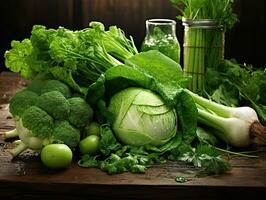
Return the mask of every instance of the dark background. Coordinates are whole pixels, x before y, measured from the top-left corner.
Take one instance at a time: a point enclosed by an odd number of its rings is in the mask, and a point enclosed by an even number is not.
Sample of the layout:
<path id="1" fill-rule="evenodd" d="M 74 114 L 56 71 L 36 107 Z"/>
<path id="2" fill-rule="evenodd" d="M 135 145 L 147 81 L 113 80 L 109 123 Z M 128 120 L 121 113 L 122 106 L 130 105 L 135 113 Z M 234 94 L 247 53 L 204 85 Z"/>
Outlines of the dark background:
<path id="1" fill-rule="evenodd" d="M 35 24 L 40 24 L 45 25 L 50 28 L 56 28 L 60 25 L 70 29 L 81 29 L 87 26 L 88 22 L 94 20 L 101 21 L 107 26 L 112 25 L 116 25 L 124 30 L 126 34 L 134 37 L 138 49 L 145 35 L 145 20 L 149 18 L 169 18 L 174 19 L 178 13 L 176 9 L 170 4 L 169 0 L 5 0 L 0 0 L 0 62 L 1 70 L 6 70 L 4 66 L 4 52 L 10 48 L 10 43 L 12 39 L 20 40 L 30 36 L 31 27 Z M 251 64 L 257 67 L 265 67 L 265 29 L 266 25 L 265 14 L 265 0 L 235 0 L 234 6 L 234 10 L 239 17 L 239 21 L 231 31 L 227 32 L 226 37 L 225 58 L 236 58 L 238 62 Z M 182 44 L 183 38 L 183 27 L 178 20 L 177 27 L 177 34 L 180 44 Z"/>

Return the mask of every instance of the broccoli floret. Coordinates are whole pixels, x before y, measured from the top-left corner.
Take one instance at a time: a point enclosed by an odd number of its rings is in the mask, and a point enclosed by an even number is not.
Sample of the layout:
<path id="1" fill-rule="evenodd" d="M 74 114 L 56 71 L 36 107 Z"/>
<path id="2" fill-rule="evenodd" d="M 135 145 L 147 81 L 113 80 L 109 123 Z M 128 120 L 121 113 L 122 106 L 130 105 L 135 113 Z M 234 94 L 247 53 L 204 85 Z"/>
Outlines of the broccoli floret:
<path id="1" fill-rule="evenodd" d="M 36 104 L 36 105 L 45 111 L 55 119 L 61 120 L 69 118 L 68 117 L 68 115 L 70 111 L 70 108 L 69 103 L 65 97 L 60 92 L 56 91 L 52 91 L 43 94 L 40 96 L 38 101 Z"/>
<path id="2" fill-rule="evenodd" d="M 25 90 L 24 90 L 17 92 L 12 98 L 10 102 L 9 109 L 9 110 L 13 117 L 17 118 L 22 116 L 22 115 L 26 109 L 32 106 L 37 102 L 38 96 L 37 94 L 31 91 Z"/>
<path id="3" fill-rule="evenodd" d="M 21 142 L 15 148 L 10 150 L 10 153 L 15 157 L 26 149 L 41 150 L 46 144 L 55 143 L 63 143 L 74 149 L 78 144 L 80 140 L 80 129 L 82 128 L 91 121 L 93 113 L 92 109 L 89 104 L 87 104 L 85 100 L 80 97 L 75 97 L 68 99 L 66 98 L 71 96 L 70 90 L 67 86 L 59 81 L 51 80 L 33 80 L 26 90 L 17 93 L 12 99 L 10 105 L 10 111 L 15 119 L 17 129 L 4 133 L 4 138 L 19 137 Z"/>
<path id="4" fill-rule="evenodd" d="M 45 80 L 41 80 L 37 79 L 36 80 L 32 80 L 30 84 L 27 86 L 27 90 L 34 92 L 39 95 L 43 94 L 42 93 L 42 89 L 44 86 L 46 81 Z"/>
<path id="5" fill-rule="evenodd" d="M 34 80 L 28 85 L 27 89 L 36 93 L 39 95 L 46 93 L 46 92 L 55 91 L 61 92 L 64 96 L 66 98 L 70 98 L 71 96 L 71 92 L 68 86 L 65 84 L 57 80 Z"/>
<path id="6" fill-rule="evenodd" d="M 69 122 L 75 126 L 80 128 L 85 126 L 92 121 L 93 113 L 93 111 L 90 105 L 83 99 L 79 97 L 75 97 L 68 99 L 68 101 L 70 106 L 69 121 Z"/>
<path id="7" fill-rule="evenodd" d="M 48 92 L 53 91 L 57 91 L 61 92 L 64 96 L 66 98 L 70 98 L 71 96 L 71 92 L 68 86 L 65 84 L 57 80 L 47 80 L 44 85 L 42 89 L 42 94 Z"/>
<path id="8" fill-rule="evenodd" d="M 45 139 L 49 138 L 53 130 L 53 120 L 46 112 L 35 106 L 33 106 L 29 108 L 25 110 L 25 111 L 20 119 L 16 121 L 16 129 L 10 132 L 17 132 L 20 139 L 20 141 L 16 147 L 8 151 L 12 154 L 13 158 L 14 157 L 18 155 L 27 149 L 39 150 L 43 147 L 43 143 Z M 9 132 L 4 133 L 9 135 Z"/>
<path id="9" fill-rule="evenodd" d="M 70 125 L 68 121 L 59 121 L 55 123 L 55 126 L 52 133 L 52 142 L 61 143 L 63 143 L 70 147 L 72 149 L 74 149 L 78 144 L 80 140 L 80 131 L 72 126 L 73 125 Z"/>
<path id="10" fill-rule="evenodd" d="M 13 149 L 10 150 L 10 152 L 14 157 L 22 152 L 27 149 L 39 150 L 43 148 L 43 146 L 52 143 L 63 143 L 73 149 L 79 144 L 80 138 L 80 131 L 74 127 L 67 121 L 53 121 L 53 118 L 44 111 L 36 106 L 33 106 L 27 109 L 26 109 L 21 118 L 16 124 L 16 130 L 19 134 L 19 137 L 21 141 L 19 145 Z"/>
<path id="11" fill-rule="evenodd" d="M 16 129 L 19 134 L 19 139 L 21 140 L 21 144 L 23 143 L 25 147 L 32 149 L 37 150 L 43 147 L 43 143 L 44 136 L 41 135 L 41 137 L 37 136 L 34 136 L 33 132 L 27 128 L 23 125 L 22 119 L 21 119 L 17 122 L 16 127 Z M 15 154 L 14 152 L 18 150 L 14 150 L 12 154 L 14 155 Z M 49 134 L 50 136 L 50 133 Z"/>
<path id="12" fill-rule="evenodd" d="M 53 130 L 53 118 L 43 110 L 36 106 L 31 106 L 31 107 L 25 110 L 21 118 L 22 118 L 22 122 L 24 127 L 31 131 L 32 136 L 34 136 L 42 139 L 46 138 L 50 136 Z"/>

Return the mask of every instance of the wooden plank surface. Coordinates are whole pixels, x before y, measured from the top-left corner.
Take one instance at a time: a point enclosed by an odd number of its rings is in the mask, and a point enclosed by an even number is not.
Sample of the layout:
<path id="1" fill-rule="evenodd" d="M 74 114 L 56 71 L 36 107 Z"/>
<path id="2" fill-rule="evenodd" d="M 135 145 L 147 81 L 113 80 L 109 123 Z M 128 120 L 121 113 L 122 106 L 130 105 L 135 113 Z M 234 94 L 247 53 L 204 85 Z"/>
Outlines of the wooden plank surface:
<path id="1" fill-rule="evenodd" d="M 188 199 L 230 199 L 234 198 L 249 199 L 266 193 L 266 154 L 264 151 L 259 154 L 259 158 L 254 159 L 240 158 L 234 158 L 230 160 L 232 168 L 228 173 L 217 176 L 211 176 L 199 178 L 195 178 L 195 169 L 179 162 L 171 162 L 161 165 L 156 165 L 151 168 L 144 174 L 137 174 L 125 173 L 111 176 L 97 169 L 80 168 L 75 161 L 67 170 L 57 171 L 53 171 L 49 170 L 42 165 L 37 154 L 30 151 L 17 158 L 12 160 L 7 150 L 13 145 L 8 142 L 4 142 L 2 137 L 3 131 L 10 130 L 14 127 L 14 123 L 8 111 L 8 102 L 10 98 L 17 90 L 21 89 L 26 85 L 26 81 L 22 79 L 16 74 L 6 72 L 0 74 L 0 175 L 0 199 L 7 197 L 10 199 L 63 199 L 105 199 L 109 198 L 122 199 L 175 199 L 179 198 Z M 178 176 L 184 176 L 189 178 L 189 182 L 179 183 L 174 180 Z"/>

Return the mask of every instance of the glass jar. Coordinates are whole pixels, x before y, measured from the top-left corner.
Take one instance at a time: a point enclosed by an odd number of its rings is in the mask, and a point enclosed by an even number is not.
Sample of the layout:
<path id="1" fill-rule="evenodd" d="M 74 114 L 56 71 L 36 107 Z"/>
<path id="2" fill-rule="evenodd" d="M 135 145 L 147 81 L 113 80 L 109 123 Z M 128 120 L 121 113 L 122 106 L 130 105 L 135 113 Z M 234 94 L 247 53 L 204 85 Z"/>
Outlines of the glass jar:
<path id="1" fill-rule="evenodd" d="M 141 47 L 141 51 L 156 50 L 160 51 L 162 53 L 172 59 L 178 63 L 180 63 L 180 46 L 178 40 L 176 36 L 176 23 L 174 20 L 168 19 L 148 19 L 150 20 L 146 20 L 146 35 Z"/>
<path id="2" fill-rule="evenodd" d="M 192 77 L 192 80 L 190 84 L 188 89 L 196 93 L 201 94 L 203 93 L 205 84 L 205 74 L 207 69 L 212 67 L 216 68 L 224 58 L 224 41 L 225 43 L 224 35 L 224 31 L 223 27 L 217 21 L 208 19 L 192 20 L 183 18 L 182 20 L 184 28 L 184 41 L 183 46 L 184 50 L 183 55 L 183 68 L 184 72 Z"/>

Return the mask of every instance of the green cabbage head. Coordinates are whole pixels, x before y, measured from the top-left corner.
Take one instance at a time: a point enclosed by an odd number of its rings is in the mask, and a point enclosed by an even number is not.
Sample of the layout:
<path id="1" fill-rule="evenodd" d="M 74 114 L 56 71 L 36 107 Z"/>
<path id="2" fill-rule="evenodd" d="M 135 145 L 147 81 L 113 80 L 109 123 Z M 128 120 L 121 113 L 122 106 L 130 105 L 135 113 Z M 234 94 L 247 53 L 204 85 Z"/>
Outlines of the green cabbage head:
<path id="1" fill-rule="evenodd" d="M 177 116 L 175 110 L 170 108 L 165 105 L 162 99 L 158 95 L 151 91 L 141 88 L 128 88 L 116 94 L 111 98 L 110 103 L 108 109 L 114 116 L 114 120 L 112 124 L 112 128 L 116 136 L 121 142 L 125 144 L 137 146 L 146 145 L 152 145 L 157 146 L 162 145 L 169 141 L 173 137 L 175 136 L 177 129 Z"/>

